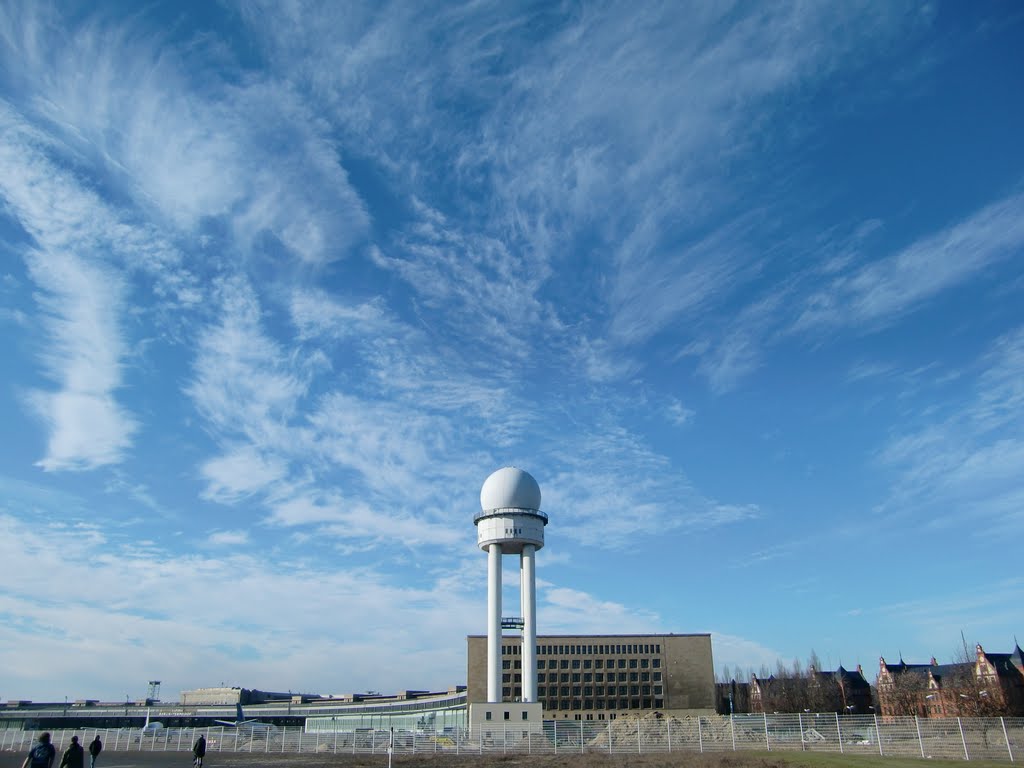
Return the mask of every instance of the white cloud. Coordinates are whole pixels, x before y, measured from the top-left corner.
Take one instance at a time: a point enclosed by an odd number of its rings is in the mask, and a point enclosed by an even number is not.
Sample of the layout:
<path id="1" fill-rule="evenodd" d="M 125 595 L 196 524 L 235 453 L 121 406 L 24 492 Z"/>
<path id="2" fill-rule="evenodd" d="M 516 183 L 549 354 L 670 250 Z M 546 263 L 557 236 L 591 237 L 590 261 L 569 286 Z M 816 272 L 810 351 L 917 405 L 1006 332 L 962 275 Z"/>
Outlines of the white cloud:
<path id="1" fill-rule="evenodd" d="M 934 638 L 956 638 L 967 627 L 973 636 L 968 638 L 968 643 L 980 642 L 994 649 L 1006 646 L 1010 638 L 994 634 L 992 630 L 1004 628 L 1002 617 L 1006 605 L 1018 604 L 1024 595 L 1024 579 L 1012 577 L 990 583 L 983 589 L 944 589 L 941 601 L 930 598 L 883 603 L 877 609 L 887 615 L 898 616 L 900 622 L 917 633 L 922 648 L 934 647 Z"/>
<path id="2" fill-rule="evenodd" d="M 56 392 L 34 391 L 29 400 L 49 428 L 47 454 L 39 463 L 45 470 L 88 469 L 120 461 L 138 427 L 137 421 L 115 400 L 113 394 L 121 385 L 121 367 L 125 351 L 119 321 L 122 288 L 118 277 L 111 270 L 90 265 L 70 254 L 34 251 L 29 257 L 30 273 L 41 291 L 36 298 L 42 309 L 49 343 L 40 355 L 48 376 L 60 386 Z"/>
<path id="3" fill-rule="evenodd" d="M 734 677 L 742 668 L 743 672 L 743 677 L 736 677 L 737 682 L 750 682 L 743 679 L 748 671 L 756 671 L 763 666 L 773 669 L 778 660 L 782 658 L 782 654 L 755 641 L 734 635 L 712 631 L 712 640 L 715 663 L 719 670 L 726 665 L 733 667 Z"/>
<path id="4" fill-rule="evenodd" d="M 690 422 L 695 415 L 695 411 L 684 406 L 680 401 L 673 399 L 669 403 L 666 409 L 668 419 L 677 426 L 683 426 Z"/>
<path id="5" fill-rule="evenodd" d="M 615 631 L 625 633 L 657 632 L 661 620 L 655 612 L 600 599 L 589 593 L 573 588 L 550 585 L 541 590 L 543 598 L 538 605 L 538 623 L 544 627 L 544 632 L 552 634 L 584 634 L 607 633 L 610 627 L 616 627 Z"/>
<path id="6" fill-rule="evenodd" d="M 932 408 L 918 416 L 915 424 L 895 432 L 879 454 L 880 462 L 898 473 L 892 493 L 883 508 L 894 514 L 912 514 L 935 525 L 961 524 L 966 519 L 984 519 L 988 521 L 985 531 L 997 530 L 1018 531 L 1022 520 L 1010 501 L 1024 492 L 1021 470 L 1024 465 L 1024 441 L 1017 437 L 1024 423 L 1020 406 L 1024 403 L 1024 330 L 1017 329 L 998 338 L 978 361 L 981 369 L 975 379 L 970 396 L 942 408 Z"/>
<path id="7" fill-rule="evenodd" d="M 661 535 L 674 530 L 702 530 L 757 517 L 760 513 L 757 505 L 721 503 L 705 497 L 694 489 L 683 473 L 674 468 L 667 457 L 653 452 L 639 441 L 636 435 L 620 427 L 601 425 L 603 429 L 574 436 L 571 444 L 564 435 L 558 453 L 551 458 L 551 466 L 559 467 L 545 483 L 545 507 L 557 510 L 570 521 L 579 520 L 586 524 L 567 528 L 567 535 L 589 546 L 612 547 L 628 546 L 639 536 Z"/>
<path id="8" fill-rule="evenodd" d="M 250 540 L 249 532 L 245 530 L 234 530 L 226 531 L 212 531 L 205 539 L 203 545 L 211 548 L 232 547 L 248 544 Z"/>
<path id="9" fill-rule="evenodd" d="M 836 278 L 827 289 L 812 296 L 792 329 L 798 331 L 839 326 L 872 327 L 889 324 L 900 316 L 916 309 L 926 301 L 955 286 L 978 278 L 988 266 L 1010 257 L 1024 245 L 1024 195 L 1017 194 L 996 201 L 961 221 L 937 233 L 921 239 L 897 253 L 875 261 Z"/>
<path id="10" fill-rule="evenodd" d="M 343 256 L 366 235 L 368 220 L 363 203 L 353 191 L 332 142 L 321 134 L 322 123 L 282 84 L 253 77 L 235 77 L 224 50 L 201 38 L 176 47 L 168 35 L 144 32 L 138 20 L 112 23 L 110 17 L 87 16 L 71 24 L 71 18 L 31 2 L 13 7 L 0 60 L 8 70 L 7 80 L 26 109 L 46 122 L 54 135 L 109 176 L 105 181 L 172 226 L 192 233 L 210 217 L 225 219 L 243 249 L 252 248 L 264 233 L 270 233 L 302 261 L 317 265 Z M 196 82 L 189 68 L 216 64 L 222 74 Z"/>
<path id="11" fill-rule="evenodd" d="M 290 309 L 292 320 L 299 332 L 299 337 L 304 340 L 313 339 L 320 337 L 335 338 L 358 337 L 388 332 L 394 324 L 388 317 L 388 313 L 381 300 L 374 300 L 359 304 L 346 304 L 334 299 L 322 290 L 308 290 L 296 289 L 291 296 Z"/>
<path id="12" fill-rule="evenodd" d="M 295 374 L 281 347 L 264 333 L 261 320 L 261 308 L 258 298 L 246 280 L 237 277 L 219 281 L 217 293 L 221 308 L 220 322 L 202 332 L 199 339 L 194 376 L 186 390 L 203 416 L 224 433 L 244 435 L 256 445 L 276 446 L 288 421 L 294 414 L 298 399 L 306 393 L 307 381 Z"/>
<path id="13" fill-rule="evenodd" d="M 200 469 L 202 477 L 209 483 L 204 495 L 208 499 L 228 503 L 235 502 L 256 492 L 275 485 L 287 476 L 287 462 L 279 457 L 262 455 L 253 445 L 237 445 L 227 449 L 225 453 L 207 461 Z"/>
<path id="14" fill-rule="evenodd" d="M 427 575 L 419 588 L 399 586 L 381 571 L 336 567 L 327 572 L 297 562 L 281 563 L 237 555 L 177 555 L 155 546 L 138 553 L 119 539 L 96 531 L 74 527 L 28 525 L 7 515 L 0 515 L 0 557 L 12 573 L 0 598 L 0 614 L 20 617 L 0 627 L 0 649 L 6 657 L 17 647 L 23 672 L 11 669 L 6 682 L 13 698 L 31 692 L 34 698 L 99 697 L 116 700 L 126 689 L 157 674 L 171 691 L 226 681 L 271 689 L 330 690 L 396 690 L 412 687 L 439 689 L 464 681 L 464 637 L 480 621 L 464 585 L 448 583 L 440 590 Z M 205 540 L 225 547 L 239 543 L 243 533 L 221 530 Z M 343 631 L 346 616 L 360 615 L 361 630 L 356 637 Z M 294 598 L 315 589 L 318 611 L 310 612 L 305 602 Z M 401 614 L 404 630 L 396 633 L 389 618 Z M 74 584 L 78 599 L 67 603 L 67 584 Z M 67 558 L 65 552 L 88 550 L 90 557 Z M 76 692 L 63 688 L 72 677 L 83 689 Z M 75 644 L 77 655 L 60 652 L 69 641 Z M 33 576 L 43 570 L 51 576 L 42 582 Z M 344 669 L 344 675 L 325 671 L 326 667 Z M 82 654 L 91 661 L 82 669 Z"/>

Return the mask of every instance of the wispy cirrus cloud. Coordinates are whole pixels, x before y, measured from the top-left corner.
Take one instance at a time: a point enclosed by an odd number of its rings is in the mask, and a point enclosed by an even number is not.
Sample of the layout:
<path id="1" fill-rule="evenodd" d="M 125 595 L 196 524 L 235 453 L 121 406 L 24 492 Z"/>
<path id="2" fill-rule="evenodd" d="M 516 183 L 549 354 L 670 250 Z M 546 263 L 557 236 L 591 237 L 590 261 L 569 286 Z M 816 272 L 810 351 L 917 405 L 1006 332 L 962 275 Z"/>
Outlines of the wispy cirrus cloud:
<path id="1" fill-rule="evenodd" d="M 838 327 L 876 328 L 890 323 L 945 291 L 979 277 L 987 267 L 1014 256 L 1024 245 L 1024 195 L 1016 194 L 994 202 L 961 221 L 915 242 L 899 252 L 847 271 L 834 279 L 826 289 L 811 296 L 793 327 L 794 332 Z"/>
<path id="2" fill-rule="evenodd" d="M 238 501 L 259 491 L 272 487 L 288 476 L 288 462 L 281 456 L 263 454 L 256 446 L 249 444 L 226 445 L 222 454 L 206 461 L 200 468 L 200 474 L 208 484 L 203 496 L 214 501 L 230 503 Z"/>
<path id="3" fill-rule="evenodd" d="M 538 605 L 538 621 L 545 629 L 545 633 L 568 634 L 606 633 L 609 626 L 614 626 L 618 632 L 629 633 L 657 632 L 662 620 L 654 611 L 640 610 L 624 604 L 600 599 L 584 591 L 548 583 L 541 583 L 543 599 Z"/>
<path id="4" fill-rule="evenodd" d="M 37 463 L 47 470 L 88 469 L 119 462 L 130 444 L 139 423 L 113 396 L 122 383 L 121 367 L 125 351 L 122 331 L 119 326 L 122 287 L 119 279 L 111 270 L 89 265 L 69 254 L 36 252 L 29 256 L 30 275 L 42 291 L 37 298 L 42 311 L 49 342 L 41 356 L 49 377 L 61 387 L 56 392 L 34 391 L 28 397 L 50 430 L 46 456 Z"/>
<path id="5" fill-rule="evenodd" d="M 607 337 L 618 349 L 606 362 L 700 308 L 722 305 L 740 283 L 757 274 L 753 234 L 739 235 L 759 218 L 723 211 L 740 195 L 715 181 L 723 158 L 735 156 L 756 144 L 757 115 L 776 97 L 815 81 L 844 61 L 842 51 L 868 40 L 880 40 L 918 22 L 895 9 L 776 7 L 733 20 L 724 11 L 695 6 L 687 12 L 609 7 L 571 15 L 558 8 L 499 15 L 484 7 L 460 6 L 427 15 L 414 9 L 366 9 L 340 18 L 332 8 L 296 10 L 259 3 L 242 8 L 275 63 L 306 91 L 324 100 L 345 132 L 371 151 L 382 177 L 412 180 L 402 234 L 377 252 L 377 264 L 398 274 L 430 306 L 444 306 L 457 334 L 485 347 L 496 365 L 518 362 L 537 347 L 522 340 L 540 332 L 556 356 L 574 349 L 594 349 Z M 581 246 L 589 254 L 571 285 L 549 280 Z M 627 373 L 632 366 L 609 367 L 583 355 L 582 369 L 600 380 Z M 455 112 L 480 114 L 472 130 L 451 135 L 443 129 Z M 296 53 L 319 51 L 332 65 L 308 69 Z M 827 48 L 804 43 L 824 35 L 836 44 Z M 432 168 L 455 168 L 442 185 Z M 364 97 L 356 103 L 346 96 L 357 83 Z M 444 40 L 445 57 L 437 59 L 434 41 Z M 602 305 L 592 303 L 594 288 L 603 295 Z M 445 213 L 457 207 L 462 214 L 457 220 Z"/>
<path id="6" fill-rule="evenodd" d="M 897 473 L 891 498 L 882 506 L 887 512 L 918 515 L 927 514 L 931 526 L 955 525 L 967 520 L 989 520 L 986 530 L 1017 531 L 1024 520 L 1015 504 L 1024 492 L 1024 440 L 1020 439 L 1024 399 L 1024 329 L 1019 328 L 998 338 L 978 361 L 970 399 L 941 408 L 933 408 L 915 416 L 913 425 L 895 431 L 878 456 L 880 462 Z"/>
<path id="7" fill-rule="evenodd" d="M 217 291 L 221 309 L 218 321 L 200 333 L 193 378 L 186 388 L 201 414 L 226 435 L 243 435 L 256 445 L 275 446 L 295 413 L 299 399 L 305 395 L 308 387 L 308 375 L 300 375 L 280 345 L 265 333 L 262 325 L 260 301 L 247 280 L 236 276 L 219 281 Z"/>
<path id="8" fill-rule="evenodd" d="M 250 540 L 249 532 L 245 530 L 218 530 L 210 533 L 202 543 L 205 547 L 237 547 L 240 545 L 248 544 Z"/>
<path id="9" fill-rule="evenodd" d="M 788 275 L 784 281 L 760 288 L 723 322 L 703 322 L 698 339 L 685 346 L 680 354 L 698 358 L 698 370 L 717 394 L 730 391 L 762 365 L 769 351 L 785 341 L 799 340 L 828 345 L 836 332 L 871 334 L 887 328 L 908 314 L 921 310 L 958 288 L 983 279 L 988 270 L 1010 259 L 1024 244 L 1024 195 L 1007 196 L 896 251 L 871 258 L 872 248 L 863 240 L 878 228 L 861 226 L 840 244 L 841 257 L 830 257 L 824 266 L 816 263 Z M 881 373 L 877 364 L 863 361 L 852 369 L 849 378 L 854 381 Z"/>
<path id="10" fill-rule="evenodd" d="M 601 431 L 574 435 L 571 449 L 563 436 L 562 449 L 551 457 L 552 466 L 557 467 L 545 489 L 545 507 L 557 510 L 568 519 L 586 521 L 586 525 L 568 527 L 568 535 L 589 546 L 611 547 L 626 546 L 636 536 L 661 534 L 671 530 L 703 530 L 759 517 L 760 511 L 756 504 L 726 503 L 708 498 L 696 490 L 683 473 L 673 469 L 668 458 L 648 448 L 635 435 L 620 427 L 607 426 Z"/>
<path id="11" fill-rule="evenodd" d="M 98 13 L 71 24 L 58 9 L 35 3 L 16 3 L 10 7 L 0 58 L 6 65 L 6 84 L 22 109 L 102 177 L 102 182 L 171 228 L 193 234 L 211 220 L 225 221 L 237 248 L 248 250 L 261 247 L 261 238 L 268 233 L 298 259 L 314 266 L 339 258 L 365 237 L 368 221 L 365 206 L 353 190 L 333 142 L 321 132 L 322 123 L 282 82 L 244 76 L 239 66 L 231 63 L 227 50 L 201 37 L 183 42 L 145 28 L 140 19 L 115 21 Z"/>
<path id="12" fill-rule="evenodd" d="M 944 589 L 941 601 L 930 597 L 924 599 L 899 601 L 881 604 L 876 610 L 884 614 L 899 616 L 901 621 L 918 632 L 921 644 L 926 647 L 937 638 L 956 638 L 966 627 L 971 631 L 967 642 L 993 642 L 1006 648 L 1007 638 L 993 635 L 991 629 L 1001 625 L 999 618 L 1004 606 L 1019 602 L 1024 594 L 1024 579 L 1017 577 L 998 580 L 982 591 L 971 589 Z"/>
<path id="13" fill-rule="evenodd" d="M 0 193 L 10 211 L 32 240 L 22 248 L 28 274 L 39 290 L 35 297 L 43 333 L 38 354 L 46 377 L 58 385 L 57 391 L 33 390 L 27 398 L 49 430 L 47 454 L 38 464 L 47 470 L 88 469 L 120 462 L 139 424 L 114 395 L 123 384 L 123 370 L 127 349 L 121 316 L 127 284 L 117 266 L 106 258 L 104 253 L 121 239 L 123 226 L 91 191 L 82 189 L 75 177 L 53 164 L 45 154 L 41 138 L 0 103 Z"/>

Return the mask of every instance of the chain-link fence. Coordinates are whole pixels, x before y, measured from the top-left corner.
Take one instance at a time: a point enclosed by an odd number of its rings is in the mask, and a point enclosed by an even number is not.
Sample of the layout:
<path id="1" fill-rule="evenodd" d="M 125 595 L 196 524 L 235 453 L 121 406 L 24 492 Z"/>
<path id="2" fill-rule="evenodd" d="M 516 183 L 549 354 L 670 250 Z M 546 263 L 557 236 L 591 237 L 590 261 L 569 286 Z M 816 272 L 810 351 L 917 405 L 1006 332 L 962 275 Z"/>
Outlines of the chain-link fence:
<path id="1" fill-rule="evenodd" d="M 108 751 L 189 751 L 200 734 L 205 737 L 209 752 L 322 753 L 386 754 L 390 748 L 395 754 L 552 753 L 585 753 L 634 754 L 680 751 L 815 751 L 886 756 L 1016 761 L 1024 752 L 1024 718 L 966 718 L 922 719 L 911 717 L 840 716 L 833 713 L 784 714 L 683 717 L 623 717 L 607 721 L 548 721 L 534 725 L 483 726 L 474 733 L 462 728 L 446 728 L 442 731 L 366 729 L 310 732 L 300 726 L 280 727 L 259 725 L 255 727 L 167 728 L 144 733 L 139 729 L 54 730 L 51 737 L 58 751 L 65 748 L 74 734 L 85 747 L 98 733 Z M 38 732 L 0 729 L 0 750 L 28 752 Z"/>

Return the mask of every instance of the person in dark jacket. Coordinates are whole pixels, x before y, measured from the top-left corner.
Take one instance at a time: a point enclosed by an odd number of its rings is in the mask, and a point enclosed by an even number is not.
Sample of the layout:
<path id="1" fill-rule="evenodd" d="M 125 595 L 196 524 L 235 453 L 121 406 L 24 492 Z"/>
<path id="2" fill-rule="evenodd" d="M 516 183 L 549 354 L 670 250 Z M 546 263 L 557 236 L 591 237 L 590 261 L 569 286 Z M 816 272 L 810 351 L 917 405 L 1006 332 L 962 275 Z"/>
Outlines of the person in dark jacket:
<path id="1" fill-rule="evenodd" d="M 84 748 L 79 744 L 77 736 L 72 736 L 70 745 L 63 754 L 60 764 L 60 768 L 84 768 Z"/>
<path id="2" fill-rule="evenodd" d="M 204 736 L 200 735 L 193 748 L 194 760 L 194 764 L 196 768 L 202 768 L 203 764 L 203 760 L 206 750 L 206 741 Z"/>
<path id="3" fill-rule="evenodd" d="M 90 757 L 90 768 L 95 768 L 96 760 L 103 748 L 102 742 L 98 734 L 97 734 L 92 742 L 89 744 L 88 749 Z"/>
<path id="4" fill-rule="evenodd" d="M 32 748 L 22 764 L 22 768 L 51 768 L 56 756 L 56 751 L 50 741 L 50 732 L 42 732 L 38 738 L 37 742 Z"/>

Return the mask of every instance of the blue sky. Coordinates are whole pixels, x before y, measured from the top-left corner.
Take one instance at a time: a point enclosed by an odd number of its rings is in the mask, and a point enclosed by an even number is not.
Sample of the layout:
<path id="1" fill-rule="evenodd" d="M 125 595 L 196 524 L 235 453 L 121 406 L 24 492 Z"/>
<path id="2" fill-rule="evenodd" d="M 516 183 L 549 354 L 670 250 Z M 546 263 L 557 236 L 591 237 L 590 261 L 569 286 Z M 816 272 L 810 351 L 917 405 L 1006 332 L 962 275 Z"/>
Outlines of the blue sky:
<path id="1" fill-rule="evenodd" d="M 828 666 L 862 664 L 873 681 L 878 657 L 949 660 L 964 638 L 1005 652 L 1019 633 L 1024 580 L 1012 555 L 1024 534 L 1024 45 L 1024 14 L 1015 3 L 301 3 L 255 2 L 73 5 L 12 1 L 0 7 L 0 501 L 0 658 L 0 700 L 144 696 L 146 680 L 162 679 L 164 698 L 211 683 L 326 693 L 444 687 L 465 682 L 465 635 L 485 631 L 486 565 L 472 522 L 482 481 L 498 466 L 519 465 L 537 477 L 551 522 L 537 563 L 539 632 L 712 632 L 716 667 L 752 669 L 816 652 Z M 515 573 L 509 557 L 505 580 L 512 605 Z"/>

